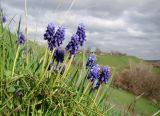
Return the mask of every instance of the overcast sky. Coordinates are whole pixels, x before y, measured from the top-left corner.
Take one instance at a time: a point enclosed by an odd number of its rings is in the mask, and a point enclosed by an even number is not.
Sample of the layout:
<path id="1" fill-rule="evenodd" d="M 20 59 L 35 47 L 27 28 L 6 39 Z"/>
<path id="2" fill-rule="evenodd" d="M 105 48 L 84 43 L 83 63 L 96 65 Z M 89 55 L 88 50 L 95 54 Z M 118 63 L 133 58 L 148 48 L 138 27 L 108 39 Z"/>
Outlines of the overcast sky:
<path id="1" fill-rule="evenodd" d="M 44 43 L 43 37 L 46 27 L 49 22 L 53 22 L 56 26 L 64 25 L 66 28 L 66 35 L 65 46 L 69 40 L 71 35 L 76 32 L 77 27 L 79 23 L 83 23 L 86 25 L 87 37 L 87 41 L 84 47 L 89 47 L 93 49 L 97 47 L 105 51 L 118 51 L 139 57 L 145 59 L 160 59 L 160 0 L 97 0 L 99 1 L 93 0 L 27 0 L 28 18 L 28 29 L 30 37 L 34 40 Z M 18 22 L 19 16 L 22 16 L 22 25 L 24 25 L 24 0 L 1 0 L 1 5 L 5 13 L 9 19 L 16 15 L 14 19 Z M 13 23 L 11 27 L 13 31 L 17 27 Z M 25 29 L 22 27 L 22 31 Z"/>

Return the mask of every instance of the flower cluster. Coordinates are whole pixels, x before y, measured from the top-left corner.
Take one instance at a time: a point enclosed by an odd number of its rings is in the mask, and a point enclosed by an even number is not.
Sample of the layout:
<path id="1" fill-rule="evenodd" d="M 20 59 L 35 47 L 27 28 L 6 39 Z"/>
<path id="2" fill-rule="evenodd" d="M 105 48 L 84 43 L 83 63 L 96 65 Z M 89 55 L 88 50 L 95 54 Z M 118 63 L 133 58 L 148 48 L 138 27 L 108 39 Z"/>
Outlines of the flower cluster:
<path id="1" fill-rule="evenodd" d="M 17 40 L 17 44 L 24 44 L 26 40 L 24 35 L 23 32 L 20 32 Z"/>
<path id="2" fill-rule="evenodd" d="M 66 47 L 66 49 L 70 54 L 70 56 L 73 55 L 75 56 L 79 48 L 79 45 L 82 46 L 85 40 L 86 41 L 85 37 L 86 39 L 85 30 L 85 26 L 83 24 L 79 24 L 76 34 L 73 34 L 72 38 L 71 36 L 71 40 Z"/>
<path id="3" fill-rule="evenodd" d="M 110 72 L 110 68 L 107 66 L 102 68 L 102 71 L 99 70 L 101 70 L 99 65 L 97 64 L 96 63 L 96 56 L 93 54 L 91 54 L 88 59 L 86 65 L 86 66 L 90 68 L 90 72 L 88 76 L 88 79 L 91 80 L 92 83 L 94 88 L 97 89 L 98 89 L 101 84 L 103 83 L 107 84 L 108 81 L 111 75 Z"/>
<path id="4" fill-rule="evenodd" d="M 53 50 L 53 48 L 58 47 L 60 46 L 65 38 L 65 28 L 62 26 L 58 28 L 56 32 L 55 31 L 55 25 L 53 23 L 49 23 L 46 31 L 44 35 L 44 39 L 48 41 L 48 48 L 51 50 Z"/>
<path id="5" fill-rule="evenodd" d="M 91 68 L 96 62 L 96 55 L 95 54 L 91 54 L 88 59 L 86 64 L 86 68 L 87 67 Z"/>
<path id="6" fill-rule="evenodd" d="M 56 49 L 54 53 L 54 58 L 57 62 L 61 62 L 61 64 L 64 60 L 65 52 L 64 50 L 61 50 L 57 48 Z"/>
<path id="7" fill-rule="evenodd" d="M 5 23 L 7 21 L 6 16 L 3 16 L 2 18 L 2 22 Z"/>

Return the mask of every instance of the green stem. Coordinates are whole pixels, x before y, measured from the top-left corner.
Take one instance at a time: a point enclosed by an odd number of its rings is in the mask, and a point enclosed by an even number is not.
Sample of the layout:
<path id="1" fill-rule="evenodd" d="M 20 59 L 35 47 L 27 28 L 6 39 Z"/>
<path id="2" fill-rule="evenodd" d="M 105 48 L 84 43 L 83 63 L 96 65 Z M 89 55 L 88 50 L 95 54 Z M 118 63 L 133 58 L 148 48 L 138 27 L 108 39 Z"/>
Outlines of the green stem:
<path id="1" fill-rule="evenodd" d="M 70 60 L 69 61 L 67 65 L 67 67 L 63 75 L 62 74 L 62 79 L 66 77 L 68 70 L 69 70 L 74 57 L 74 55 L 72 55 Z"/>
<path id="2" fill-rule="evenodd" d="M 16 64 L 16 63 L 19 53 L 20 46 L 18 44 L 18 47 L 14 61 L 12 72 L 12 77 L 13 77 Z"/>
<path id="3" fill-rule="evenodd" d="M 101 84 L 100 87 L 99 87 L 95 97 L 94 102 L 95 102 L 97 98 L 101 88 Z"/>
<path id="4" fill-rule="evenodd" d="M 92 106 L 92 108 L 95 103 L 96 105 L 96 100 L 101 89 L 101 84 L 100 87 L 99 87 L 95 97 L 93 102 Z"/>
<path id="5" fill-rule="evenodd" d="M 83 96 L 87 91 L 90 86 L 91 83 L 89 81 L 84 91 L 83 92 L 81 97 L 80 98 L 79 103 L 80 103 L 83 97 Z"/>

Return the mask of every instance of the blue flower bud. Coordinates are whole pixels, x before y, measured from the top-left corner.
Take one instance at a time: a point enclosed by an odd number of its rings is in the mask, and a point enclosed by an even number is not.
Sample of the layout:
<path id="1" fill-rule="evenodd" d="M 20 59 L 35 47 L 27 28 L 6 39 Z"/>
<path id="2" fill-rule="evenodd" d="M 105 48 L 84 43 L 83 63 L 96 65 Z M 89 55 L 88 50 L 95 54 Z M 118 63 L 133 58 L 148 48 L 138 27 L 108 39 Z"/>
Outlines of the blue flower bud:
<path id="1" fill-rule="evenodd" d="M 86 67 L 90 67 L 91 68 L 96 62 L 96 55 L 95 54 L 91 54 L 88 59 L 86 65 Z"/>
<path id="2" fill-rule="evenodd" d="M 20 32 L 17 40 L 17 44 L 24 44 L 26 40 L 25 41 L 25 37 L 23 33 L 21 32 Z"/>
<path id="3" fill-rule="evenodd" d="M 5 23 L 7 21 L 6 16 L 3 16 L 2 18 L 2 22 Z"/>

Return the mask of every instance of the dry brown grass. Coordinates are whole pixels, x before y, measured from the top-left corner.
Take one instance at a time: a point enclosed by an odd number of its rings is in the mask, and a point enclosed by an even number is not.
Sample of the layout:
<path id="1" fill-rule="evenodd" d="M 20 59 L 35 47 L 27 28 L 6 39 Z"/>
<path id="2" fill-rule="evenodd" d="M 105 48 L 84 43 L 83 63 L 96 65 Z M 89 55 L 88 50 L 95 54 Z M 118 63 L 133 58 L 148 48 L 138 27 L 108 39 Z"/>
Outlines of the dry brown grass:
<path id="1" fill-rule="evenodd" d="M 120 73 L 116 75 L 115 76 L 113 80 L 113 84 L 117 87 L 119 87 L 126 90 L 131 92 L 135 94 L 136 95 L 141 95 L 143 93 L 144 93 L 143 96 L 144 96 L 150 99 L 160 101 L 160 76 L 157 75 L 152 73 L 152 66 L 147 64 L 148 63 L 140 62 L 139 64 L 135 64 L 131 62 L 130 62 L 128 67 Z"/>

